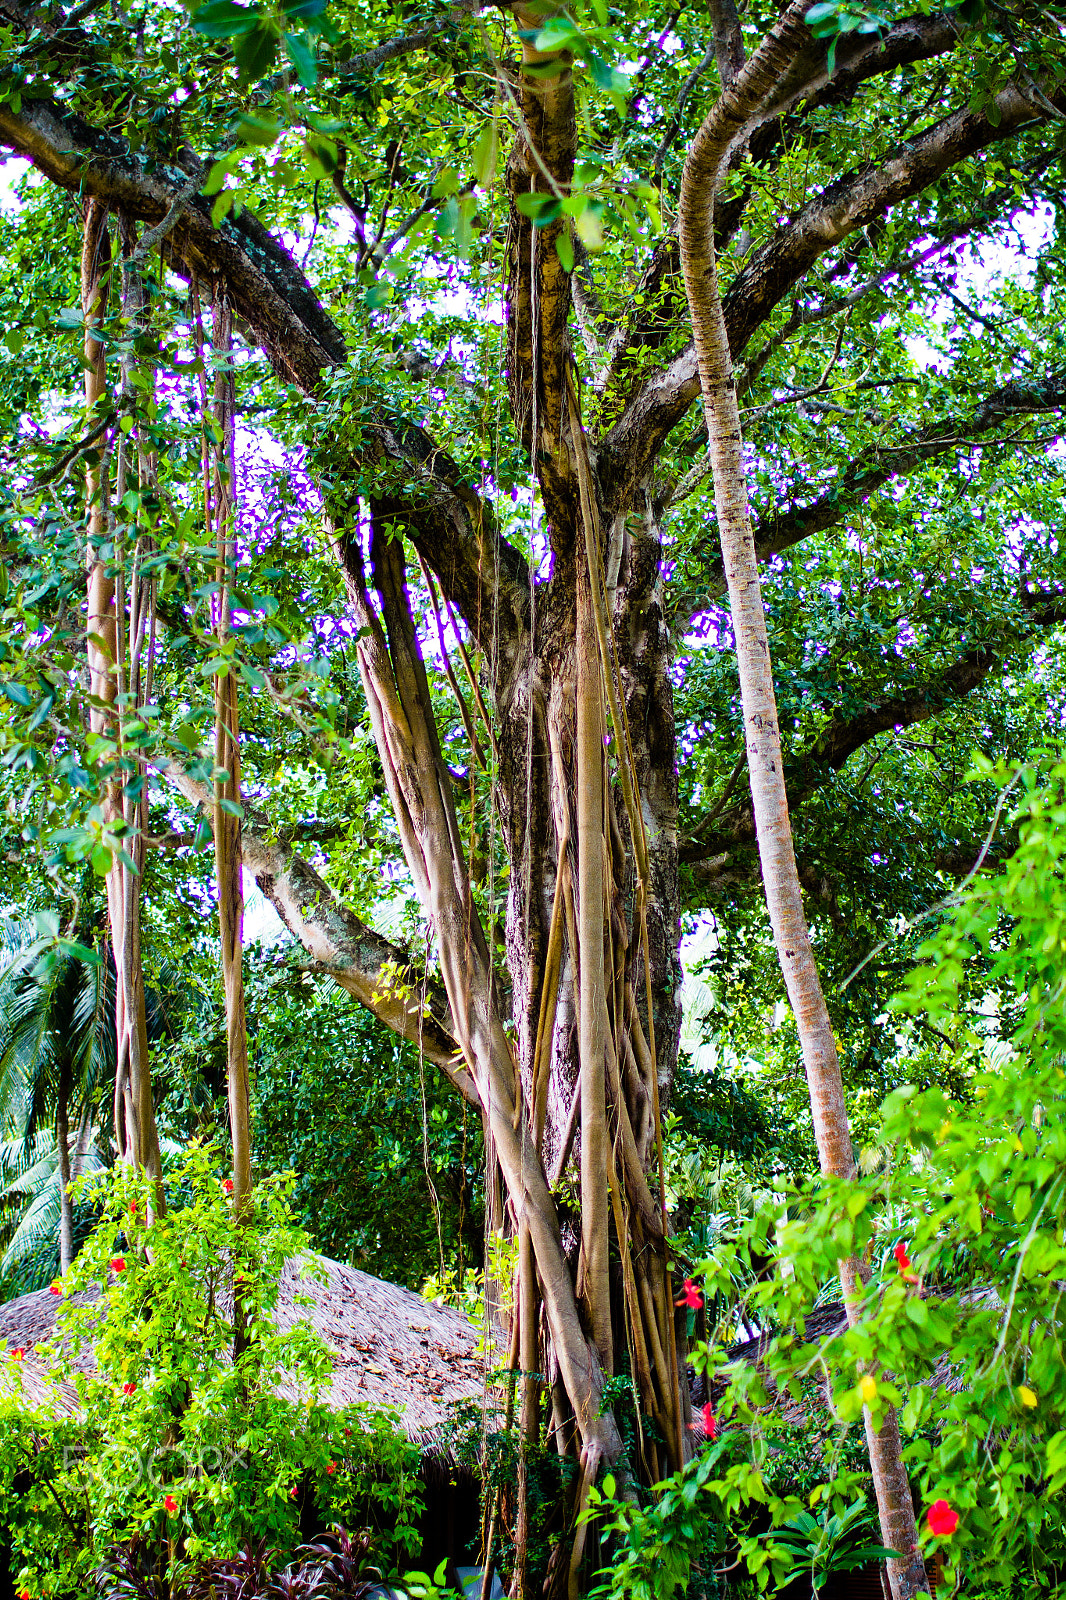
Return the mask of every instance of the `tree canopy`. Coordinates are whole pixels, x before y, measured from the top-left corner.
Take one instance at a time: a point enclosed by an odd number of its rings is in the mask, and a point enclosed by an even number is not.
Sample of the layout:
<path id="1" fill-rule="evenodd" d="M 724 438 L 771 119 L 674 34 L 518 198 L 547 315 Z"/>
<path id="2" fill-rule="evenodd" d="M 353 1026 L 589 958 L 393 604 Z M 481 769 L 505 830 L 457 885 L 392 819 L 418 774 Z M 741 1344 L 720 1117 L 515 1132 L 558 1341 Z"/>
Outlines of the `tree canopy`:
<path id="1" fill-rule="evenodd" d="M 682 930 L 703 929 L 708 1032 L 758 1098 L 754 1158 L 779 1176 L 814 1167 L 816 1135 L 766 914 L 733 617 L 682 257 L 681 182 L 709 113 L 732 128 L 705 207 L 746 480 L 799 878 L 847 1096 L 846 1164 L 902 1082 L 969 1092 L 942 1016 L 886 1021 L 920 939 L 963 879 L 1000 868 L 1017 844 L 996 764 L 1029 761 L 1063 722 L 1063 143 L 1066 85 L 1061 9 L 981 0 L 912 12 L 835 0 L 782 13 L 713 0 L 708 16 L 645 2 L 365 5 L 356 0 L 53 5 L 0 0 L 0 144 L 12 158 L 0 230 L 0 671 L 4 857 L 8 901 L 57 913 L 68 932 L 105 896 L 116 983 L 115 1147 L 163 1190 L 162 1139 L 228 1094 L 238 1212 L 257 1160 L 322 1160 L 320 1141 L 279 1127 L 331 1114 L 322 1063 L 346 1080 L 333 1111 L 356 1118 L 365 1079 L 343 1067 L 348 1040 L 374 1060 L 381 1034 L 338 1020 L 332 989 L 286 1015 L 241 966 L 240 865 L 281 919 L 300 961 L 399 1035 L 412 1078 L 380 1129 L 406 1117 L 424 1177 L 450 1191 L 432 1229 L 461 1255 L 470 1246 L 467 1117 L 484 1143 L 484 1228 L 516 1249 L 513 1317 L 521 1428 L 578 1461 L 575 1516 L 600 1470 L 629 1451 L 613 1385 L 628 1371 L 644 1431 L 630 1465 L 645 1484 L 685 1469 L 694 1449 L 662 1127 L 676 1086 L 680 1136 L 706 1140 L 706 1088 L 681 1067 Z M 187 1026 L 180 1049 L 149 1040 L 145 993 L 180 972 Z M 198 993 L 219 1009 L 227 1070 L 193 1073 Z M 271 1030 L 294 1058 L 301 1027 L 312 1042 L 300 1081 L 276 1072 Z M 348 1239 L 394 1268 L 398 1245 L 366 1220 Z M 764 36 L 788 46 L 753 99 Z M 529 1480 L 521 1467 L 518 1524 L 529 1524 Z M 518 1556 L 516 1595 L 541 1581 Z M 716 1148 L 754 1153 L 736 1126 Z"/>

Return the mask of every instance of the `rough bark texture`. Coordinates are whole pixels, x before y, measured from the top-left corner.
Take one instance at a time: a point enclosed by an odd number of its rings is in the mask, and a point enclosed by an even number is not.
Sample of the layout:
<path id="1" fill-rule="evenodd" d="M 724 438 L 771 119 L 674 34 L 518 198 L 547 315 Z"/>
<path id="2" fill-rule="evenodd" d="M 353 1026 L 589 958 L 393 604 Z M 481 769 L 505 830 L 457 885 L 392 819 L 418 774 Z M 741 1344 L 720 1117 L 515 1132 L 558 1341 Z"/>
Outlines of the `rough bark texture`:
<path id="1" fill-rule="evenodd" d="M 233 1204 L 238 1217 L 249 1213 L 251 1190 L 251 1121 L 248 1052 L 243 975 L 243 921 L 240 733 L 237 666 L 234 658 L 225 672 L 215 676 L 215 778 L 213 792 L 213 822 L 222 973 L 224 986 L 227 1045 L 227 1093 L 232 1150 Z M 217 552 L 217 654 L 225 656 L 229 631 L 230 589 L 236 559 L 234 430 L 235 385 L 232 367 L 232 312 L 224 290 L 216 295 L 212 319 L 213 354 L 227 364 L 218 368 L 215 381 L 214 412 L 218 441 L 205 489 L 206 501 L 214 520 Z"/>
<path id="2" fill-rule="evenodd" d="M 705 121 L 691 147 L 684 171 L 679 218 L 682 260 L 702 389 L 723 563 L 728 584 L 741 687 L 750 786 L 765 893 L 779 959 L 796 1021 L 808 1084 L 822 1172 L 851 1179 L 856 1170 L 836 1044 L 810 942 L 793 847 L 768 640 L 753 537 L 739 413 L 728 332 L 718 285 L 712 219 L 715 198 L 731 145 L 748 131 L 788 78 L 793 57 L 805 47 L 807 0 L 795 0 Z M 906 1555 L 887 1564 L 894 1600 L 929 1593 L 894 1411 L 887 1410 L 880 1430 L 875 1430 L 867 1408 L 864 1417 L 883 1542 Z M 850 1318 L 857 1314 L 858 1262 L 841 1264 L 841 1279 Z"/>
<path id="3" fill-rule="evenodd" d="M 123 750 L 127 710 L 123 690 L 139 690 L 139 640 L 143 640 L 143 588 L 134 578 L 129 587 L 131 617 L 127 613 L 122 553 L 108 558 L 103 551 L 113 536 L 109 450 L 102 450 L 91 459 L 86 473 L 88 594 L 87 599 L 87 651 L 90 703 L 89 723 L 107 774 L 102 784 L 101 809 L 107 830 L 135 823 L 128 847 L 112 832 L 112 856 L 106 879 L 109 927 L 116 974 L 115 997 L 116 1057 L 114 1124 L 118 1156 L 155 1179 L 155 1204 L 162 1207 L 161 1167 L 149 1062 L 140 930 L 141 869 L 144 859 L 142 801 L 127 801 L 117 761 Z M 111 260 L 107 208 L 91 199 L 85 209 L 81 271 L 81 298 L 85 329 L 85 405 L 92 423 L 107 398 L 106 348 L 101 332 L 107 300 L 106 280 Z M 128 319 L 137 325 L 142 309 L 135 282 L 123 282 L 123 309 Z M 126 451 L 124 440 L 119 446 L 116 478 L 119 497 L 125 489 Z M 124 363 L 123 390 L 128 390 L 128 363 Z"/>

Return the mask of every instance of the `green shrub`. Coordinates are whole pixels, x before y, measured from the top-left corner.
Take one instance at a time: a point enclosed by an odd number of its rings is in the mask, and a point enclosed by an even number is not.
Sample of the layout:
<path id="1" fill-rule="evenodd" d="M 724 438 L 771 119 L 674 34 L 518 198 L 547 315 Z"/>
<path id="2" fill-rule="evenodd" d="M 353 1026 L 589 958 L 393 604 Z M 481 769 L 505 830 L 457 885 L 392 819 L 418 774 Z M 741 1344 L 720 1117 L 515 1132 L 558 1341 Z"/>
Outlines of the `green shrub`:
<path id="1" fill-rule="evenodd" d="M 331 1369 L 328 1347 L 306 1320 L 280 1333 L 273 1318 L 285 1261 L 303 1256 L 307 1276 L 315 1272 L 305 1236 L 292 1222 L 288 1179 L 268 1179 L 256 1186 L 249 1223 L 237 1224 L 216 1149 L 192 1145 L 172 1178 L 181 1202 L 160 1219 L 147 1219 L 148 1187 L 123 1167 L 109 1175 L 94 1197 L 103 1217 L 62 1286 L 56 1337 L 35 1355 L 48 1374 L 49 1394 L 33 1405 L 22 1365 L 10 1359 L 0 1402 L 0 1512 L 21 1569 L 18 1584 L 36 1598 L 85 1592 L 89 1572 L 117 1545 L 149 1546 L 161 1573 L 172 1579 L 203 1557 L 234 1557 L 246 1543 L 264 1540 L 281 1554 L 295 1546 L 301 1505 L 309 1494 L 327 1519 L 352 1526 L 370 1519 L 375 1525 L 383 1565 L 390 1569 L 419 1547 L 415 1524 L 421 1512 L 417 1452 L 397 1430 L 394 1418 L 358 1406 L 334 1413 L 321 1399 Z M 64 1410 L 59 1385 L 76 1398 L 73 1413 Z"/>
<path id="2" fill-rule="evenodd" d="M 1066 1375 L 1063 1283 L 1066 1279 L 1066 764 L 1052 762 L 1021 775 L 1020 845 L 1004 871 L 967 889 L 946 924 L 920 951 L 922 962 L 894 1008 L 904 1040 L 910 1015 L 928 1021 L 943 1044 L 942 1077 L 962 1090 L 899 1088 L 886 1098 L 876 1138 L 855 1181 L 816 1178 L 780 1200 L 718 1234 L 695 1275 L 719 1325 L 693 1359 L 717 1387 L 717 1441 L 664 1487 L 656 1504 L 636 1510 L 607 1495 L 604 1510 L 621 1550 L 603 1592 L 664 1600 L 686 1582 L 713 1525 L 728 1529 L 729 1562 L 764 1589 L 787 1581 L 804 1540 L 814 1548 L 836 1518 L 860 1519 L 868 1479 L 858 1470 L 864 1403 L 878 1428 L 888 1404 L 898 1408 L 906 1464 L 920 1504 L 919 1542 L 944 1559 L 940 1595 L 961 1591 L 973 1600 L 1061 1593 L 1066 1560 Z M 808 1337 L 807 1316 L 849 1255 L 871 1265 L 856 1325 Z M 778 1448 L 785 1395 L 808 1418 L 809 1458 L 825 1467 L 821 1483 Z M 741 1310 L 749 1324 L 775 1331 L 756 1365 L 727 1359 Z M 755 1282 L 754 1263 L 770 1266 Z"/>

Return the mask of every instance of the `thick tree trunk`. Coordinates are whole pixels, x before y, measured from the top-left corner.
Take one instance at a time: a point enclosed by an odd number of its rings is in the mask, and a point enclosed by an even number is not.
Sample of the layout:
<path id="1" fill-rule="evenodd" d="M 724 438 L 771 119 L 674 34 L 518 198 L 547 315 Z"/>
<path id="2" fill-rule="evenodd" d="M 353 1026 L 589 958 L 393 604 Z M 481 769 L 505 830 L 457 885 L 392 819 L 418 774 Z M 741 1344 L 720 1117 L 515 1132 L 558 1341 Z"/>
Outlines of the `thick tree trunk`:
<path id="1" fill-rule="evenodd" d="M 795 0 L 707 118 L 690 151 L 684 173 L 679 216 L 682 261 L 703 395 L 719 531 L 737 649 L 750 781 L 762 875 L 776 945 L 801 1044 L 822 1171 L 850 1179 L 856 1171 L 836 1044 L 809 938 L 791 834 L 769 648 L 751 522 L 741 429 L 731 355 L 719 289 L 713 239 L 713 201 L 731 148 L 752 126 L 788 79 L 790 64 L 809 36 L 802 23 L 808 0 Z M 883 1541 L 904 1556 L 888 1564 L 894 1600 L 929 1592 L 921 1557 L 909 1484 L 902 1464 L 896 1414 L 888 1408 L 879 1431 L 866 1408 L 864 1418 Z M 856 1321 L 860 1265 L 851 1260 L 841 1263 L 841 1281 L 850 1321 Z"/>
<path id="2" fill-rule="evenodd" d="M 336 503 L 337 542 L 359 628 L 359 662 L 375 735 L 409 870 L 434 931 L 452 1023 L 504 1178 L 507 1229 L 519 1244 L 510 1346 L 523 1371 L 543 1372 L 552 1394 L 551 1437 L 564 1454 L 580 1453 L 579 1505 L 601 1464 L 618 1461 L 622 1440 L 611 1412 L 600 1413 L 604 1380 L 622 1359 L 630 1366 L 644 1417 L 655 1420 L 665 1444 L 639 1440 L 637 1470 L 651 1483 L 688 1454 L 686 1383 L 677 1341 L 661 1194 L 648 1180 L 657 1152 L 658 1083 L 641 934 L 647 904 L 673 919 L 650 940 L 653 1011 L 676 1017 L 677 900 L 638 893 L 632 836 L 618 784 L 606 783 L 604 663 L 594 601 L 606 611 L 601 567 L 588 568 L 584 543 L 534 597 L 535 635 L 509 640 L 486 684 L 498 713 L 493 735 L 499 757 L 498 802 L 509 872 L 508 937 L 510 993 L 501 995 L 471 891 L 449 776 L 443 762 L 407 586 L 402 542 L 378 530 L 385 518 L 371 503 L 361 518 Z M 664 631 L 643 660 L 634 652 L 619 676 L 636 720 L 634 771 L 648 758 L 647 712 L 666 686 Z M 672 770 L 664 777 L 655 761 L 653 805 L 630 776 L 635 805 L 656 818 L 658 872 L 674 837 Z M 552 1584 L 578 1583 L 583 1533 L 553 1567 Z M 520 1416 L 528 1440 L 538 1424 L 536 1385 L 525 1383 Z M 529 1527 L 520 1479 L 516 1589 L 528 1582 L 521 1532 Z M 671 1030 L 663 1037 L 666 1088 L 677 1045 Z M 613 760 L 627 746 L 611 712 Z M 514 1045 L 503 1030 L 506 1003 L 514 1022 Z M 589 470 L 576 446 L 573 474 Z M 626 571 L 633 592 L 646 580 Z"/>

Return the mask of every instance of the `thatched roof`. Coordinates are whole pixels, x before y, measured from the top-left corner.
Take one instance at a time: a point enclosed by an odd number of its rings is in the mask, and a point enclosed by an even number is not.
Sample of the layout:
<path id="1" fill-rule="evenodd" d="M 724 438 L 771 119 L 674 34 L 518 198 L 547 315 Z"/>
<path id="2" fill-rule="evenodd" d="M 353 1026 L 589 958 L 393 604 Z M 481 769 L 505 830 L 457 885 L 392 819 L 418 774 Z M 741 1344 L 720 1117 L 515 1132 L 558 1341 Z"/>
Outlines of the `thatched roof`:
<path id="1" fill-rule="evenodd" d="M 456 1403 L 483 1400 L 487 1359 L 478 1349 L 480 1332 L 460 1311 L 428 1301 L 416 1294 L 351 1267 L 320 1257 L 310 1259 L 324 1271 L 324 1282 L 300 1274 L 301 1262 L 289 1261 L 283 1274 L 276 1315 L 280 1331 L 306 1319 L 321 1334 L 333 1355 L 333 1373 L 324 1398 L 336 1408 L 357 1402 L 398 1411 L 404 1432 L 429 1455 L 448 1452 L 442 1432 Z M 46 1290 L 28 1294 L 0 1306 L 0 1338 L 8 1350 L 22 1346 L 28 1353 L 21 1366 L 22 1387 L 30 1399 L 74 1410 L 75 1394 L 49 1381 L 41 1363 L 33 1358 L 33 1348 L 52 1337 L 59 1300 Z M 296 1296 L 309 1298 L 311 1305 L 296 1305 Z"/>
<path id="2" fill-rule="evenodd" d="M 768 1408 L 785 1422 L 807 1424 L 832 1414 L 833 1409 L 824 1374 L 812 1371 L 817 1383 L 809 1389 L 804 1399 L 800 1400 L 786 1392 L 781 1392 L 763 1365 L 765 1355 L 776 1334 L 765 1332 L 757 1337 L 731 1347 L 728 1358 L 731 1364 L 754 1365 L 762 1368 L 769 1399 Z M 810 1310 L 804 1317 L 804 1339 L 810 1344 L 826 1342 L 841 1335 L 847 1328 L 846 1311 L 842 1301 L 834 1301 Z M 965 1379 L 947 1351 L 938 1358 L 929 1374 L 919 1382 L 935 1391 L 959 1392 Z M 999 1305 L 998 1298 L 993 1290 L 985 1288 L 970 1289 L 961 1297 L 962 1303 L 974 1307 L 989 1303 Z M 711 1398 L 718 1398 L 726 1388 L 725 1379 L 719 1379 L 711 1383 Z"/>

